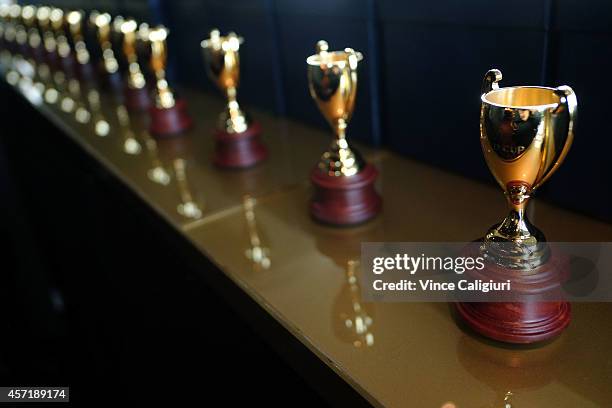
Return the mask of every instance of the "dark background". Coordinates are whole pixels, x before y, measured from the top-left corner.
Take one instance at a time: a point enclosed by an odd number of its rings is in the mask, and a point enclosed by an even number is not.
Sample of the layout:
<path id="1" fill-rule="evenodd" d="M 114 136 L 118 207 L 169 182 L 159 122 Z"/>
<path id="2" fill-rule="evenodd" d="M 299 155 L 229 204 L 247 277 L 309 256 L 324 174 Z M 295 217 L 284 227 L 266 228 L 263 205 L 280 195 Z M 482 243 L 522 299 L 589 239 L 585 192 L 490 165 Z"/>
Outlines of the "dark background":
<path id="1" fill-rule="evenodd" d="M 608 111 L 608 93 L 604 88 L 606 75 L 612 68 L 612 3 L 606 0 L 519 0 L 511 2 L 476 0 L 410 0 L 112 0 L 100 1 L 67 0 L 52 2 L 58 6 L 89 9 L 94 8 L 156 24 L 161 22 L 170 28 L 170 51 L 175 75 L 180 83 L 217 93 L 205 74 L 199 43 L 214 26 L 225 32 L 233 30 L 247 39 L 241 50 L 243 75 L 239 95 L 244 103 L 322 127 L 327 126 L 308 94 L 305 58 L 312 53 L 317 40 L 326 39 L 332 48 L 339 49 L 350 46 L 365 53 L 365 61 L 361 64 L 357 108 L 349 128 L 349 137 L 377 145 L 382 145 L 408 156 L 475 178 L 493 182 L 480 151 L 478 139 L 479 92 L 482 78 L 488 69 L 496 67 L 504 73 L 503 85 L 571 85 L 579 98 L 579 120 L 574 145 L 563 166 L 539 192 L 540 198 L 601 219 L 612 220 L 612 189 L 608 180 L 611 173 L 607 164 L 612 145 L 606 126 Z"/>

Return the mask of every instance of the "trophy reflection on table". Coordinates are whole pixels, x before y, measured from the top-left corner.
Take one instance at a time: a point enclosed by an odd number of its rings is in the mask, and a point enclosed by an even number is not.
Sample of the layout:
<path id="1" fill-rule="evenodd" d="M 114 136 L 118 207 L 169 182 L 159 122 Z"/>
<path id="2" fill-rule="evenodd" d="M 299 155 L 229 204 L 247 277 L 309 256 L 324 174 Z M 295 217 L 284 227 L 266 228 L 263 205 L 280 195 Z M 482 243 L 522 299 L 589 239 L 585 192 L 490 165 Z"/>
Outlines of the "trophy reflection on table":
<path id="1" fill-rule="evenodd" d="M 243 208 L 249 239 L 250 247 L 245 252 L 245 256 L 252 262 L 253 268 L 256 272 L 259 271 L 271 268 L 270 249 L 262 243 L 261 234 L 257 225 L 255 210 L 255 207 L 257 202 L 255 198 L 249 195 L 245 195 L 243 198 Z"/>
<path id="2" fill-rule="evenodd" d="M 340 288 L 333 302 L 332 315 L 332 322 L 334 334 L 343 342 L 352 344 L 355 348 L 366 349 L 375 345 L 375 335 L 376 303 L 362 301 L 360 278 L 361 272 L 360 254 L 362 242 L 373 242 L 384 241 L 385 234 L 383 220 L 379 218 L 368 223 L 348 229 L 340 229 L 324 225 L 308 223 L 308 229 L 314 229 L 317 250 L 334 262 L 334 269 L 342 270 L 342 280 Z"/>
<path id="3" fill-rule="evenodd" d="M 200 219 L 203 215 L 203 211 L 205 207 L 205 201 L 194 187 L 189 180 L 189 172 L 190 164 L 193 164 L 192 151 L 191 146 L 192 142 L 190 137 L 176 138 L 166 138 L 151 142 L 150 135 L 146 141 L 149 155 L 154 158 L 152 161 L 153 166 L 148 172 L 149 178 L 162 185 L 171 185 L 174 179 L 177 188 L 180 200 L 176 207 L 177 213 L 186 218 L 194 220 Z"/>
<path id="4" fill-rule="evenodd" d="M 135 132 L 134 132 L 128 111 L 125 105 L 121 104 L 117 104 L 116 109 L 117 118 L 119 123 L 120 128 L 123 138 L 122 148 L 125 153 L 131 155 L 137 155 L 141 153 L 142 147 L 136 136 Z"/>
<path id="5" fill-rule="evenodd" d="M 334 302 L 334 331 L 339 338 L 346 342 L 352 343 L 355 348 L 365 348 L 374 346 L 374 331 L 373 327 L 374 319 L 374 309 L 373 304 L 361 301 L 361 288 L 359 282 L 358 271 L 361 263 L 357 260 L 347 260 L 345 267 L 345 282 L 340 292 L 337 296 Z"/>

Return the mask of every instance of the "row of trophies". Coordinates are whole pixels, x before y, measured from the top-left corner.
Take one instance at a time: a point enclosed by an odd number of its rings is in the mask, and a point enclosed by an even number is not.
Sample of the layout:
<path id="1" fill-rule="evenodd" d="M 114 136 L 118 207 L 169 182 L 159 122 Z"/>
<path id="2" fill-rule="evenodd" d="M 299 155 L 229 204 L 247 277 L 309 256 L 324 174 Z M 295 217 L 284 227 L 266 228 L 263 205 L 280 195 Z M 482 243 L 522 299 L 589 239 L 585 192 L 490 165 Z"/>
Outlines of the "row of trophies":
<path id="1" fill-rule="evenodd" d="M 91 87 L 99 81 L 122 96 L 127 110 L 149 112 L 149 130 L 158 139 L 180 134 L 192 126 L 185 100 L 177 97 L 170 86 L 166 74 L 168 30 L 161 26 L 152 28 L 132 20 L 97 12 L 66 11 L 56 8 L 12 5 L 0 7 L 0 48 L 29 62 L 36 72 L 30 75 L 45 89 L 65 94 L 78 93 L 80 84 Z M 525 86 L 500 88 L 501 71 L 491 69 L 484 77 L 481 96 L 480 139 L 486 162 L 507 197 L 511 212 L 502 222 L 492 227 L 483 238 L 480 250 L 495 267 L 489 268 L 483 276 L 496 276 L 500 281 L 511 280 L 527 293 L 533 293 L 559 280 L 559 275 L 565 273 L 557 255 L 549 250 L 543 234 L 528 221 L 525 207 L 532 193 L 556 171 L 566 156 L 573 139 L 577 102 L 574 92 L 567 85 L 556 88 Z M 346 130 L 355 106 L 357 87 L 357 68 L 364 55 L 350 48 L 331 52 L 326 41 L 318 41 L 315 53 L 306 59 L 310 93 L 334 131 L 333 142 L 309 175 L 315 190 L 309 209 L 315 219 L 331 225 L 354 225 L 369 220 L 381 211 L 382 201 L 375 188 L 377 170 L 347 143 Z M 236 99 L 239 80 L 239 49 L 244 40 L 232 32 L 224 36 L 214 29 L 201 44 L 209 76 L 225 94 L 228 103 L 215 132 L 215 164 L 222 168 L 246 168 L 261 162 L 267 157 L 267 150 L 260 137 L 262 127 L 241 109 Z M 570 308 L 568 302 L 536 302 L 520 304 L 499 303 L 461 303 L 457 305 L 458 314 L 478 332 L 498 340 L 516 343 L 540 341 L 556 336 L 570 323 Z M 87 97 L 90 106 L 100 104 L 99 96 Z M 95 132 L 105 133 L 104 125 Z"/>
<path id="2" fill-rule="evenodd" d="M 54 100 L 53 93 L 79 93 L 82 86 L 93 88 L 92 97 L 87 98 L 90 104 L 100 104 L 96 89 L 102 85 L 121 97 L 127 110 L 149 112 L 149 133 L 158 138 L 180 135 L 192 127 L 193 122 L 188 113 L 185 100 L 176 96 L 166 76 L 168 29 L 162 26 L 152 28 L 146 23 L 138 24 L 135 20 L 93 11 L 88 16 L 81 10 L 66 11 L 51 7 L 21 6 L 15 4 L 0 6 L 1 47 L 28 60 L 35 68 L 35 79 L 52 94 L 46 101 Z M 373 186 L 378 175 L 375 167 L 366 163 L 357 151 L 348 146 L 346 128 L 354 109 L 357 87 L 357 66 L 363 55 L 349 48 L 342 51 L 329 51 L 326 41 L 318 41 L 316 53 L 307 59 L 309 81 L 311 94 L 335 132 L 334 140 L 310 175 L 316 191 L 310 207 L 313 218 L 332 225 L 350 225 L 366 221 L 381 211 L 381 199 Z M 221 168 L 247 168 L 262 162 L 267 156 L 267 150 L 261 139 L 261 126 L 242 110 L 237 100 L 239 77 L 239 49 L 244 40 L 232 32 L 223 37 L 218 30 L 212 30 L 209 37 L 201 42 L 208 75 L 225 95 L 227 103 L 214 133 L 215 145 L 214 163 Z M 87 110 L 77 107 L 77 118 L 86 117 Z M 108 126 L 101 125 L 99 131 L 104 133 Z"/>

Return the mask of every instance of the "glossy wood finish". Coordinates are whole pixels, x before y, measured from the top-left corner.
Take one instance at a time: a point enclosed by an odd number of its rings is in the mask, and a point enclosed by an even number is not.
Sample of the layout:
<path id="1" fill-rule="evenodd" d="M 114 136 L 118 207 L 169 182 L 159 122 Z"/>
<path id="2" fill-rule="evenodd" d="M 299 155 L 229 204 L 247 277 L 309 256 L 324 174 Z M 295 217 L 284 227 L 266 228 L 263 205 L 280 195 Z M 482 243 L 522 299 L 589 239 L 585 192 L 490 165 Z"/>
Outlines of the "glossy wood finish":
<path id="1" fill-rule="evenodd" d="M 362 223 L 377 215 L 382 209 L 382 201 L 375 188 L 375 184 L 378 172 L 373 165 L 369 164 L 358 173 L 350 177 L 334 177 L 322 172 L 316 167 L 312 170 L 310 178 L 314 188 L 313 197 L 310 204 L 310 211 L 314 218 L 324 223 L 333 225 L 344 226 Z"/>
<path id="2" fill-rule="evenodd" d="M 470 279 L 493 280 L 498 282 L 511 281 L 513 290 L 523 302 L 514 301 L 502 302 L 489 302 L 461 303 L 455 304 L 458 314 L 469 327 L 486 337 L 503 342 L 518 344 L 529 344 L 550 340 L 561 334 L 571 322 L 571 304 L 561 301 L 551 302 L 535 301 L 536 298 L 559 287 L 561 282 L 566 282 L 570 275 L 570 259 L 553 250 L 548 261 L 527 273 L 524 271 L 487 264 L 482 271 L 469 271 Z M 478 256 L 472 247 L 466 255 Z"/>
<path id="3" fill-rule="evenodd" d="M 94 135 L 91 124 L 82 125 L 54 107 L 42 106 L 38 109 L 160 215 L 198 250 L 198 254 L 218 266 L 218 271 L 208 271 L 228 278 L 243 296 L 255 302 L 310 352 L 375 406 L 404 407 L 439 407 L 451 400 L 458 407 L 500 406 L 506 391 L 513 391 L 512 403 L 518 406 L 592 407 L 607 406 L 612 398 L 609 380 L 612 376 L 612 327 L 609 323 L 612 304 L 574 304 L 572 325 L 555 341 L 535 347 L 504 346 L 479 337 L 456 321 L 450 306 L 442 303 L 362 303 L 348 274 L 359 258 L 361 241 L 470 241 L 478 237 L 505 214 L 504 196 L 493 184 L 483 184 L 382 151 L 361 149 L 380 172 L 376 185 L 385 203 L 382 215 L 358 227 L 343 229 L 327 227 L 312 220 L 307 209 L 312 190 L 308 178 L 309 172 L 328 142 L 328 133 L 253 111 L 266 129 L 263 138 L 270 150 L 269 160 L 246 171 L 229 172 L 216 169 L 210 159 L 215 147 L 211 134 L 223 102 L 200 94 L 186 93 L 187 102 L 196 114 L 194 128 L 183 137 L 154 144 L 141 118 L 133 116 L 131 129 L 143 149 L 137 154 L 126 154 L 126 131 L 117 122 L 112 98 L 104 97 L 103 112 L 112 130 L 105 138 Z M 612 226 L 560 209 L 541 200 L 535 200 L 529 214 L 551 241 L 612 241 Z M 354 332 L 355 306 L 369 318 L 365 333 Z M 189 199 L 201 208 L 200 217 L 185 217 L 184 205 Z M 161 168 L 171 176 L 166 184 L 152 181 L 152 171 Z M 268 260 L 252 257 L 256 248 L 263 250 Z M 318 377 L 308 378 L 316 385 Z"/>

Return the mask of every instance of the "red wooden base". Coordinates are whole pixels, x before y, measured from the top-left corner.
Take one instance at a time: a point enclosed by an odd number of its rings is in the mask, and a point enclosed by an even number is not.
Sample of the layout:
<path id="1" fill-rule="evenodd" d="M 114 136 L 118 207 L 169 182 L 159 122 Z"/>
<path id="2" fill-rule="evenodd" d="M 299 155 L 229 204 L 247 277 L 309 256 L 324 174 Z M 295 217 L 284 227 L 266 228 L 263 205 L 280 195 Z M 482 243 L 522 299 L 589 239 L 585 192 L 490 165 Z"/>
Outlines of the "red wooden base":
<path id="1" fill-rule="evenodd" d="M 548 293 L 560 284 L 569 275 L 569 263 L 567 258 L 553 252 L 546 263 L 528 272 L 510 269 L 505 269 L 498 266 L 487 265 L 475 278 L 490 279 L 497 281 L 511 280 L 513 292 L 517 293 L 520 301 L 502 302 L 456 303 L 456 307 L 458 314 L 469 327 L 486 337 L 503 342 L 521 344 L 526 344 L 544 341 L 556 337 L 569 325 L 571 318 L 571 307 L 569 303 L 564 301 L 537 301 L 532 299 L 539 294 Z"/>
<path id="2" fill-rule="evenodd" d="M 267 149 L 260 139 L 261 130 L 261 126 L 258 122 L 253 122 L 246 131 L 239 133 L 228 133 L 224 131 L 217 130 L 215 134 L 215 151 L 213 160 L 216 165 L 223 168 L 245 168 L 250 167 L 264 160 L 268 154 Z"/>
<path id="3" fill-rule="evenodd" d="M 155 136 L 160 137 L 168 137 L 176 135 L 185 131 L 191 127 L 193 123 L 186 110 L 186 105 L 185 101 L 181 99 L 177 99 L 174 106 L 171 108 L 159 108 L 153 104 L 149 109 L 151 118 L 150 127 L 150 133 Z"/>
<path id="4" fill-rule="evenodd" d="M 315 219 L 325 223 L 340 226 L 358 224 L 366 221 L 372 218 L 382 210 L 382 200 L 375 189 L 375 182 L 378 172 L 373 165 L 367 164 L 365 168 L 355 175 L 338 177 L 330 176 L 316 168 L 311 171 L 311 181 L 315 189 L 313 198 L 310 204 L 310 212 Z"/>
<path id="5" fill-rule="evenodd" d="M 131 88 L 126 84 L 124 88 L 124 95 L 126 108 L 130 111 L 136 112 L 140 112 L 145 111 L 150 108 L 151 104 L 151 99 L 150 95 L 149 90 L 146 86 L 140 89 L 136 88 Z"/>
<path id="6" fill-rule="evenodd" d="M 559 335 L 569 325 L 571 318 L 571 305 L 567 302 L 530 302 L 522 303 L 501 302 L 497 303 L 456 303 L 458 313 L 468 326 L 484 336 L 502 342 L 520 344 L 529 344 L 549 340 Z"/>

